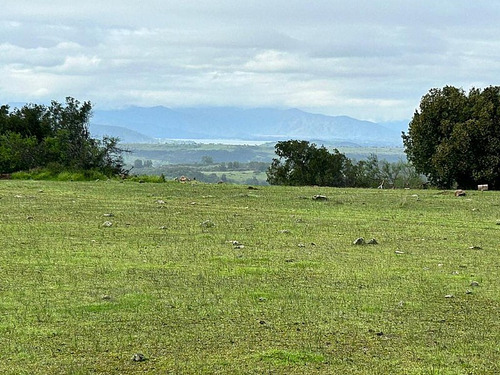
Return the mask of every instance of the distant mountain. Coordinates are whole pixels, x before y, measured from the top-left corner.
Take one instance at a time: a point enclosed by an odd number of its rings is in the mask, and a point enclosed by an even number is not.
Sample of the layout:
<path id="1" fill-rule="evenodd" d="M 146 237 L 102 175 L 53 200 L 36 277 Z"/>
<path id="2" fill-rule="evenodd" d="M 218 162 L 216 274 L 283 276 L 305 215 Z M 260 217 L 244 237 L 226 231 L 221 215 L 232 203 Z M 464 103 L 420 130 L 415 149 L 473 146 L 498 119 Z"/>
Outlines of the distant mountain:
<path id="1" fill-rule="evenodd" d="M 365 146 L 402 146 L 401 134 L 396 125 L 383 125 L 372 122 L 359 120 L 345 116 L 330 116 L 309 113 L 296 109 L 285 110 L 268 108 L 247 109 L 226 107 L 192 108 L 180 108 L 174 109 L 158 106 L 156 107 L 128 107 L 124 109 L 112 110 L 95 110 L 93 116 L 93 123 L 129 129 L 140 133 L 144 136 L 154 138 L 187 139 L 224 139 L 267 140 L 272 141 L 294 139 L 322 141 L 332 143 L 355 144 Z M 136 139 L 134 142 L 143 142 Z"/>
<path id="2" fill-rule="evenodd" d="M 91 123 L 89 127 L 90 132 L 92 137 L 100 139 L 104 136 L 118 137 L 122 143 L 148 143 L 155 142 L 155 139 L 125 127 L 106 125 L 102 125 Z"/>

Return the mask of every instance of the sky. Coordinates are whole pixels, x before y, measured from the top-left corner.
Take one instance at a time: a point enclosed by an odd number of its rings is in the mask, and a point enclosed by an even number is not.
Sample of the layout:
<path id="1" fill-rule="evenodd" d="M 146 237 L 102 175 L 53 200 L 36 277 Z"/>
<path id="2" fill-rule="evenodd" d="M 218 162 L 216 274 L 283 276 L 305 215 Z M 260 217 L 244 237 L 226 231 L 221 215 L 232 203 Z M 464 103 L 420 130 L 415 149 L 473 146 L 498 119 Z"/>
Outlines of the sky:
<path id="1" fill-rule="evenodd" d="M 132 105 L 177 107 L 194 106 L 218 106 L 294 108 L 331 115 L 344 115 L 371 121 L 393 121 L 411 118 L 421 99 L 430 89 L 452 85 L 466 90 L 500 84 L 500 2 L 488 0 L 244 0 L 133 0 L 87 0 L 74 2 L 65 0 L 3 0 L 0 16 L 0 104 L 16 102 L 48 103 L 52 100 L 63 102 L 65 97 L 70 96 L 82 101 L 90 100 L 97 109 L 119 108 Z"/>

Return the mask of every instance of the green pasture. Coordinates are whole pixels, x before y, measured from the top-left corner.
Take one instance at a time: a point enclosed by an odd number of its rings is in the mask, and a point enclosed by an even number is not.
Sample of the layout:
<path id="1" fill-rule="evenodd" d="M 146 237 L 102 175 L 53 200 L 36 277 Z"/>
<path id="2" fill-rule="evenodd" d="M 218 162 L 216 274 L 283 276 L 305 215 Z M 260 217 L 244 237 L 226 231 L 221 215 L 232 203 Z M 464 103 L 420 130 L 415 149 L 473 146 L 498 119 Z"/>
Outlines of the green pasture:
<path id="1" fill-rule="evenodd" d="M 500 193 L 469 191 L 465 197 L 455 197 L 453 192 L 433 190 L 386 190 L 279 187 L 269 186 L 250 189 L 244 185 L 185 183 L 172 182 L 155 184 L 126 181 L 67 182 L 0 180 L 0 374 L 444 374 L 500 374 Z M 358 237 L 375 238 L 378 244 L 352 245 Z M 315 193 L 329 197 L 326 201 L 312 200 Z"/>

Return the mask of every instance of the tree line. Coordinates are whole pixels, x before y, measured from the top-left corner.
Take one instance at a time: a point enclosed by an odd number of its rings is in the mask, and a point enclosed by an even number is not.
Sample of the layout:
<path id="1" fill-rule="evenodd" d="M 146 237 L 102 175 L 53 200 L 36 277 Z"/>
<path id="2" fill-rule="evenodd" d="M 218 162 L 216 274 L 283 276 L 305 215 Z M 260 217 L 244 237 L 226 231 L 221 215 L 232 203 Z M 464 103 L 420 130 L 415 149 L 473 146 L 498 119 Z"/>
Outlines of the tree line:
<path id="1" fill-rule="evenodd" d="M 267 170 L 267 180 L 270 184 L 283 185 L 310 185 L 348 187 L 374 187 L 382 185 L 400 187 L 418 187 L 422 184 L 421 176 L 425 176 L 430 184 L 442 188 L 473 188 L 480 184 L 488 184 L 491 189 L 500 189 L 500 86 L 491 86 L 483 90 L 474 88 L 467 93 L 462 89 L 449 86 L 439 89 L 431 89 L 422 99 L 409 124 L 409 132 L 401 134 L 408 162 L 388 163 L 372 155 L 367 160 L 357 161 L 350 160 L 336 149 L 330 151 L 307 141 L 293 140 L 278 142 L 275 146 L 276 156 Z M 100 140 L 91 137 L 88 126 L 92 113 L 91 102 L 81 102 L 68 96 L 64 105 L 52 100 L 50 106 L 31 104 L 11 110 L 7 104 L 0 107 L 0 174 L 42 168 L 54 170 L 98 171 L 109 176 L 124 173 L 123 150 L 118 147 L 118 138 L 104 137 Z M 210 165 L 214 161 L 206 157 L 203 164 Z"/>
<path id="2" fill-rule="evenodd" d="M 310 185 L 340 187 L 407 187 L 420 188 L 423 182 L 421 177 L 409 163 L 401 160 L 392 164 L 385 160 L 379 160 L 377 156 L 372 153 L 366 160 L 354 161 L 348 158 L 336 149 L 331 152 L 324 146 L 319 147 L 315 144 L 307 141 L 289 140 L 279 142 L 274 146 L 278 158 L 274 158 L 267 172 L 267 181 L 273 185 L 288 185 L 293 186 Z"/>
<path id="3" fill-rule="evenodd" d="M 100 140 L 92 138 L 88 127 L 92 112 L 92 106 L 90 102 L 81 102 L 68 96 L 64 105 L 53 100 L 50 106 L 35 104 L 28 104 L 22 107 L 11 110 L 8 105 L 1 105 L 0 110 L 0 172 L 7 173 L 42 168 L 60 171 L 64 170 L 81 171 L 98 171 L 108 176 L 121 173 L 123 169 L 122 149 L 118 148 L 118 138 L 104 137 Z"/>
<path id="4" fill-rule="evenodd" d="M 430 184 L 440 188 L 455 188 L 469 189 L 486 184 L 491 189 L 500 189 L 500 86 L 491 86 L 483 90 L 474 88 L 467 93 L 462 89 L 446 85 L 443 89 L 431 89 L 421 100 L 419 108 L 415 111 L 407 133 L 402 133 L 403 144 L 409 163 L 392 164 L 378 161 L 372 157 L 367 160 L 355 163 L 335 149 L 331 153 L 324 147 L 318 147 L 305 141 L 292 140 L 278 143 L 275 148 L 278 158 L 274 159 L 267 173 L 269 183 L 280 185 L 307 185 L 372 187 L 378 183 L 387 182 L 392 185 L 402 179 L 403 185 L 414 185 L 420 175 L 425 176 Z"/>

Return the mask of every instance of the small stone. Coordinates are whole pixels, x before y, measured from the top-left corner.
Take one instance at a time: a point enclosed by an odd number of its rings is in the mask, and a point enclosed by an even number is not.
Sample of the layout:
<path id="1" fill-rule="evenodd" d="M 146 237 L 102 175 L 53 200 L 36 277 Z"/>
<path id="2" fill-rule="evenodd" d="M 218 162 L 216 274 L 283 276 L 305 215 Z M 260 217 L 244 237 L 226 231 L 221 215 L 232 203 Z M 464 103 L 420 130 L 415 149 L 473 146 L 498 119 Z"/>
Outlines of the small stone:
<path id="1" fill-rule="evenodd" d="M 135 353 L 132 357 L 132 361 L 137 362 L 141 362 L 146 361 L 146 357 L 141 353 Z"/>
<path id="2" fill-rule="evenodd" d="M 404 252 L 402 251 L 397 250 L 396 249 L 395 254 L 404 254 Z"/>
<path id="3" fill-rule="evenodd" d="M 114 217 L 114 214 L 112 213 L 106 213 L 102 215 L 105 217 Z"/>
<path id="4" fill-rule="evenodd" d="M 483 248 L 479 246 L 470 246 L 469 249 L 474 250 L 480 250 Z"/>
<path id="5" fill-rule="evenodd" d="M 327 201 L 328 199 L 325 195 L 321 195 L 317 194 L 319 195 L 315 195 L 311 198 L 314 200 L 321 201 Z"/>
<path id="6" fill-rule="evenodd" d="M 242 244 L 238 244 L 240 245 L 236 245 L 235 244 L 234 249 L 243 249 L 244 247 L 244 245 Z"/>
<path id="7" fill-rule="evenodd" d="M 366 243 L 372 245 L 377 245 L 378 243 L 376 239 L 374 238 L 371 239 Z"/>
<path id="8" fill-rule="evenodd" d="M 454 298 L 454 295 L 450 294 L 446 295 L 445 294 L 445 298 Z"/>
<path id="9" fill-rule="evenodd" d="M 157 200 L 156 203 L 161 205 L 165 204 L 165 201 L 163 200 Z"/>
<path id="10" fill-rule="evenodd" d="M 264 302 L 268 300 L 264 297 L 259 297 L 259 302 Z"/>
<path id="11" fill-rule="evenodd" d="M 111 296 L 109 295 L 103 295 L 102 298 L 102 300 L 111 300 Z"/>
<path id="12" fill-rule="evenodd" d="M 472 291 L 468 289 L 467 291 L 466 289 L 466 294 L 469 295 L 473 293 Z"/>
<path id="13" fill-rule="evenodd" d="M 304 245 L 306 244 L 301 243 L 300 244 L 299 242 L 298 247 L 303 248 L 307 247 Z"/>
<path id="14" fill-rule="evenodd" d="M 470 284 L 471 287 L 478 287 L 480 286 L 479 282 L 475 281 L 472 281 Z"/>
<path id="15" fill-rule="evenodd" d="M 162 226 L 158 229 L 165 230 L 168 228 L 166 226 Z"/>
<path id="16" fill-rule="evenodd" d="M 109 221 L 105 221 L 102 225 L 104 227 L 110 227 L 114 224 L 113 223 Z"/>
<path id="17" fill-rule="evenodd" d="M 364 245 L 365 243 L 365 241 L 363 237 L 361 237 L 357 238 L 357 239 L 353 241 L 353 245 Z"/>

